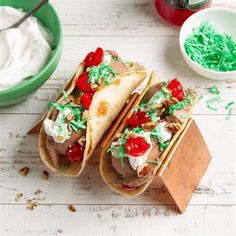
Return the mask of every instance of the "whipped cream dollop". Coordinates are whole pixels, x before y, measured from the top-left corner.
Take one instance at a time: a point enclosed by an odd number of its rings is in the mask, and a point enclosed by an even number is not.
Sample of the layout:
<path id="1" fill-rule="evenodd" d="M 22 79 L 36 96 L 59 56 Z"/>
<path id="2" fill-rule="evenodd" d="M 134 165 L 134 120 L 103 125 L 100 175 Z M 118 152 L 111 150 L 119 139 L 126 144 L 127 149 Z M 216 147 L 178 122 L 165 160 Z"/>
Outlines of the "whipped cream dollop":
<path id="1" fill-rule="evenodd" d="M 70 138 L 71 133 L 68 129 L 68 123 L 65 122 L 65 119 L 68 114 L 71 114 L 71 110 L 68 108 L 67 108 L 62 111 L 59 111 L 59 112 L 55 121 L 51 120 L 47 118 L 44 121 L 43 126 L 44 124 L 44 129 L 47 135 L 51 136 L 57 144 L 58 143 L 63 143 L 68 139 Z"/>
<path id="2" fill-rule="evenodd" d="M 139 136 L 143 137 L 146 141 L 146 142 L 150 144 L 150 146 L 148 150 L 146 151 L 144 155 L 140 156 L 134 156 L 127 154 L 126 154 L 129 159 L 129 162 L 131 166 L 134 170 L 137 170 L 138 167 L 143 166 L 146 162 L 151 151 L 153 147 L 152 144 L 150 134 L 149 132 L 144 132 L 143 134 L 139 135 Z"/>
<path id="3" fill-rule="evenodd" d="M 150 144 L 150 146 L 148 150 L 146 151 L 144 155 L 140 156 L 133 156 L 127 153 L 124 154 L 124 157 L 127 157 L 131 166 L 134 170 L 137 170 L 137 168 L 144 165 L 145 164 L 152 149 L 153 148 L 151 140 L 150 132 L 143 132 L 141 133 L 140 133 L 136 136 L 143 137 L 146 141 L 146 142 Z M 117 157 L 118 155 L 117 151 L 116 150 L 112 150 L 111 152 L 114 157 Z M 120 143 L 121 139 L 118 139 L 117 143 Z M 111 145 L 113 148 L 114 142 Z"/>
<path id="4" fill-rule="evenodd" d="M 25 79 L 31 76 L 35 75 L 41 70 L 48 60 L 50 55 L 52 52 L 51 48 L 52 38 L 50 32 L 41 25 L 35 17 L 31 16 L 24 22 L 16 28 L 11 29 L 0 32 L 0 90 L 6 89 L 15 85 Z M 0 6 L 0 30 L 8 27 L 14 23 L 25 14 L 22 10 L 6 6 Z"/>
<path id="5" fill-rule="evenodd" d="M 160 143 L 163 143 L 171 139 L 172 138 L 172 134 L 170 130 L 166 127 L 167 123 L 165 122 L 161 122 L 161 124 L 160 122 L 156 128 L 156 131 L 159 132 L 160 135 L 158 137 Z"/>

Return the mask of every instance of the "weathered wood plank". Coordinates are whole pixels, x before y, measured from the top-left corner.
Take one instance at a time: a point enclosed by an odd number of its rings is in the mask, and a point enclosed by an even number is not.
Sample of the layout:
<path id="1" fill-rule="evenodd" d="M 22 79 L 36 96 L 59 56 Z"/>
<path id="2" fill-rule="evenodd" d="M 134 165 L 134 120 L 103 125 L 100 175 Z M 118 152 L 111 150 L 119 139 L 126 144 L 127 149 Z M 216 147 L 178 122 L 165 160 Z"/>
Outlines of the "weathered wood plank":
<path id="1" fill-rule="evenodd" d="M 165 35 L 172 36 L 178 36 L 178 32 L 179 28 L 169 24 L 160 18 L 155 9 L 153 0 L 124 1 L 126 0 L 118 1 L 96 1 L 89 3 L 86 1 L 75 1 L 67 0 L 67 6 L 66 8 L 63 1 L 54 0 L 53 3 L 60 16 L 63 27 L 64 35 L 92 35 L 121 36 L 133 35 L 138 36 L 154 36 L 152 35 L 161 36 Z M 228 0 L 223 3 L 220 1 L 213 1 L 213 5 L 216 7 L 225 7 L 227 6 L 232 9 L 236 9 L 236 5 L 234 0 Z"/>
<path id="2" fill-rule="evenodd" d="M 43 203 L 65 203 L 69 200 L 75 203 L 83 203 L 88 204 L 92 203 L 101 204 L 105 203 L 109 204 L 118 203 L 123 204 L 127 203 L 131 204 L 158 203 L 171 203 L 165 190 L 161 186 L 153 184 L 142 196 L 134 199 L 127 199 L 112 192 L 103 182 L 100 176 L 98 168 L 98 158 L 91 162 L 79 178 L 64 178 L 51 173 L 51 177 L 47 183 L 41 179 L 41 173 L 45 168 L 38 155 L 38 149 L 37 138 L 25 135 L 26 131 L 35 118 L 35 115 L 17 115 L 17 123 L 15 115 L 0 115 L 0 123 L 2 126 L 0 136 L 0 203 L 13 203 L 17 193 L 22 192 L 26 198 L 32 198 L 34 193 L 38 188 L 42 190 Z M 207 143 L 212 154 L 213 159 L 207 172 L 200 184 L 191 202 L 193 204 L 235 204 L 234 194 L 235 190 L 235 168 L 234 168 L 236 149 L 235 144 L 235 116 L 227 122 L 224 116 L 195 116 L 196 121 Z M 28 177 L 22 177 L 18 174 L 18 170 L 27 165 L 31 170 Z M 223 139 L 224 143 L 220 145 Z"/>
<path id="3" fill-rule="evenodd" d="M 117 1 L 105 2 L 102 1 L 89 4 L 85 1 L 78 3 L 74 1 L 69 2 L 70 6 L 71 7 L 65 8 L 64 3 L 55 1 L 54 4 L 58 12 L 60 12 L 60 16 L 63 26 L 64 35 L 105 35 L 109 36 L 140 35 L 165 35 L 174 36 L 178 35 L 178 27 L 172 27 L 164 22 L 156 12 L 153 4 L 149 1 L 133 2 L 125 1 L 121 2 Z"/>
<path id="4" fill-rule="evenodd" d="M 233 216 L 235 212 L 235 206 L 190 206 L 184 214 L 180 215 L 174 211 L 174 207 L 159 206 L 155 205 L 145 206 L 126 206 L 104 205 L 100 206 L 94 205 L 76 205 L 77 210 L 74 214 L 68 210 L 66 205 L 59 205 L 49 206 L 41 205 L 32 212 L 27 210 L 25 206 L 17 206 L 5 205 L 0 207 L 0 233 L 2 236 L 23 235 L 28 235 L 32 236 L 39 235 L 104 235 L 110 235 L 114 236 L 119 235 L 127 236 L 134 235 L 224 235 L 234 235 L 236 230 Z M 61 234 L 58 230 L 62 230 Z"/>

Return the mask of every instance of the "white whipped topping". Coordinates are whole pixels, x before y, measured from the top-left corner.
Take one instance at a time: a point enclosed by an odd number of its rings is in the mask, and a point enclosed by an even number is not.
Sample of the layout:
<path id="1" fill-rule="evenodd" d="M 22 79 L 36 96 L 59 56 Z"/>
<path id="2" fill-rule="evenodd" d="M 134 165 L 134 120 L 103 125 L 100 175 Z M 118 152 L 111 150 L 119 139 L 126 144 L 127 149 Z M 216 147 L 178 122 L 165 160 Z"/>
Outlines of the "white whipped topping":
<path id="1" fill-rule="evenodd" d="M 96 67 L 94 66 L 92 67 L 93 73 L 89 73 L 89 78 L 90 84 L 96 84 L 98 83 L 98 79 L 100 75 L 99 71 L 99 67 L 98 66 Z M 105 50 L 104 55 L 102 62 L 99 64 L 102 64 L 109 65 L 112 59 L 112 55 L 108 52 L 106 51 Z M 107 71 L 103 71 L 103 73 L 105 72 Z"/>
<path id="2" fill-rule="evenodd" d="M 58 143 L 63 143 L 68 139 L 70 138 L 71 133 L 68 129 L 68 123 L 65 123 L 65 118 L 69 113 L 70 115 L 71 111 L 69 108 L 65 108 L 63 111 L 59 111 L 59 112 L 55 121 L 51 120 L 47 118 L 44 121 L 43 126 L 44 124 L 44 129 L 47 135 L 51 136 L 57 144 Z"/>
<path id="3" fill-rule="evenodd" d="M 157 104 L 162 104 L 166 99 L 164 95 L 163 96 L 163 92 L 157 100 L 155 100 L 156 105 Z"/>
<path id="4" fill-rule="evenodd" d="M 149 154 L 150 153 L 152 149 L 152 145 L 151 141 L 150 134 L 149 132 L 144 132 L 143 134 L 139 135 L 137 135 L 143 137 L 146 141 L 146 142 L 150 144 L 150 146 L 148 150 L 146 151 L 144 155 L 140 156 L 133 156 L 129 154 L 124 154 L 129 158 L 129 162 L 131 166 L 134 170 L 137 170 L 138 167 L 143 166 L 146 162 L 148 158 Z"/>
<path id="5" fill-rule="evenodd" d="M 41 70 L 46 63 L 52 51 L 50 45 L 52 40 L 51 35 L 47 30 L 42 27 L 35 17 L 31 16 L 24 22 L 16 28 L 11 29 L 0 32 L 0 90 L 5 89 L 11 87 L 20 82 L 28 77 L 35 75 Z M 0 29 L 8 27 L 17 21 L 21 17 L 25 14 L 22 10 L 16 9 L 6 6 L 0 6 Z"/>
<path id="6" fill-rule="evenodd" d="M 153 108 L 153 106 L 155 106 L 157 104 L 162 104 L 165 100 L 166 102 L 166 99 L 163 93 L 161 93 L 158 91 L 149 102 L 152 103 L 154 100 L 154 105 L 152 104 L 147 106 L 146 110 L 149 110 Z"/>
<path id="7" fill-rule="evenodd" d="M 143 166 L 146 162 L 151 151 L 153 147 L 152 145 L 150 132 L 145 132 L 142 134 L 140 134 L 138 135 L 144 137 L 147 142 L 148 143 L 150 144 L 150 148 L 146 151 L 144 155 L 140 156 L 135 156 L 135 157 L 126 153 L 125 156 L 129 158 L 129 160 L 131 167 L 135 170 L 137 170 L 138 167 Z M 156 128 L 157 129 L 158 129 L 160 133 L 159 141 L 162 143 L 167 141 L 171 139 L 172 135 L 172 134 L 169 129 L 166 128 L 166 122 L 160 122 Z"/>
<path id="8" fill-rule="evenodd" d="M 105 51 L 104 54 L 103 61 L 101 61 L 105 64 L 110 64 L 111 60 L 112 60 L 112 56 L 109 52 Z"/>
<path id="9" fill-rule="evenodd" d="M 152 144 L 150 134 L 150 132 L 144 132 L 142 133 L 137 134 L 137 136 L 142 137 L 146 140 L 146 142 L 150 144 L 150 146 L 148 150 L 146 151 L 144 155 L 140 156 L 133 156 L 127 153 L 124 154 L 124 157 L 127 157 L 131 166 L 136 171 L 139 166 L 143 166 L 145 164 L 152 149 Z M 112 150 L 112 155 L 116 157 L 118 156 L 118 152 L 117 154 L 116 150 Z M 117 142 L 118 143 L 120 142 L 120 138 Z M 113 143 L 110 145 L 112 146 L 115 144 Z"/>
<path id="10" fill-rule="evenodd" d="M 160 132 L 160 136 L 159 139 L 160 143 L 166 142 L 167 141 L 171 139 L 172 135 L 171 131 L 167 128 L 166 127 L 167 122 L 166 124 L 166 122 L 162 122 L 160 123 L 159 123 L 157 127 L 155 129 L 159 131 Z"/>

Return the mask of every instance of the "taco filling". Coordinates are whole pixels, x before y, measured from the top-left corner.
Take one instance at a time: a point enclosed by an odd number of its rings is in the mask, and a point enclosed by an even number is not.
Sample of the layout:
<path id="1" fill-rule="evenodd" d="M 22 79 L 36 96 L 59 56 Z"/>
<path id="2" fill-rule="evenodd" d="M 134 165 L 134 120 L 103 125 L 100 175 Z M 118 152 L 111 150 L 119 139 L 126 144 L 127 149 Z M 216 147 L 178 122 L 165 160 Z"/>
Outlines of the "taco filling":
<path id="1" fill-rule="evenodd" d="M 46 134 L 46 147 L 56 169 L 60 169 L 70 165 L 71 162 L 82 162 L 86 143 L 86 136 L 87 122 L 90 118 L 88 115 L 88 111 L 92 102 L 94 94 L 101 88 L 114 82 L 115 77 L 120 74 L 125 72 L 132 71 L 132 65 L 124 62 L 120 59 L 116 52 L 108 50 L 104 52 L 102 48 L 97 48 L 95 52 L 90 52 L 85 58 L 83 62 L 84 68 L 83 72 L 76 79 L 76 85 L 74 89 L 70 94 L 64 93 L 64 98 L 58 103 L 50 103 L 48 107 L 53 109 L 50 116 L 44 120 L 43 128 Z M 101 110 L 102 113 L 106 107 L 105 103 Z"/>
<path id="2" fill-rule="evenodd" d="M 155 166 L 160 164 L 160 158 L 165 149 L 167 148 L 174 134 L 180 130 L 182 125 L 187 119 L 191 112 L 191 109 L 197 97 L 197 95 L 195 91 L 191 89 L 184 89 L 180 82 L 176 79 L 170 80 L 172 81 L 159 83 L 151 87 L 148 91 L 139 105 L 134 110 L 131 116 L 127 119 L 126 124 L 122 132 L 118 134 L 112 142 L 108 151 L 108 157 L 110 157 L 112 168 L 116 172 L 117 176 L 114 184 L 118 185 L 122 188 L 129 190 L 135 189 L 151 180 L 155 174 Z"/>

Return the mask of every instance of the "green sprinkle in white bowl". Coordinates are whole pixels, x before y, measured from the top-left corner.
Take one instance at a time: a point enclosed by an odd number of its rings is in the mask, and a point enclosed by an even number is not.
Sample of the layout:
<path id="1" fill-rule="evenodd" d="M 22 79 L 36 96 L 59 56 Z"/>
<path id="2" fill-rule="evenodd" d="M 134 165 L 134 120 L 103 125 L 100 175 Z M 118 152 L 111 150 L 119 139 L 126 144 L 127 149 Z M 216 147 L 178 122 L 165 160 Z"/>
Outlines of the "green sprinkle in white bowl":
<path id="1" fill-rule="evenodd" d="M 215 8 L 210 8 L 197 12 L 187 19 L 181 28 L 179 38 L 179 43 L 181 52 L 183 57 L 186 62 L 194 71 L 203 76 L 215 80 L 236 80 L 236 74 L 235 65 L 236 47 L 235 50 L 229 50 L 234 54 L 229 57 L 232 61 L 231 65 L 232 65 L 233 70 L 227 71 L 223 71 L 229 69 L 229 64 L 222 65 L 222 71 L 217 68 L 210 63 L 206 62 L 201 58 L 197 63 L 197 56 L 201 57 L 200 52 L 206 53 L 201 49 L 202 45 L 197 46 L 197 42 L 194 47 L 196 46 L 195 50 L 196 53 L 187 53 L 185 47 L 185 43 L 189 36 L 193 35 L 193 30 L 199 27 L 202 22 L 207 22 L 214 27 L 220 35 L 225 34 L 231 36 L 233 41 L 236 42 L 236 12 L 227 9 Z M 212 49 L 212 53 L 216 50 Z M 199 63 L 204 61 L 202 65 Z M 210 40 L 207 37 L 206 40 Z M 222 51 L 222 48 L 219 49 Z M 227 54 L 227 48 L 226 52 Z"/>

